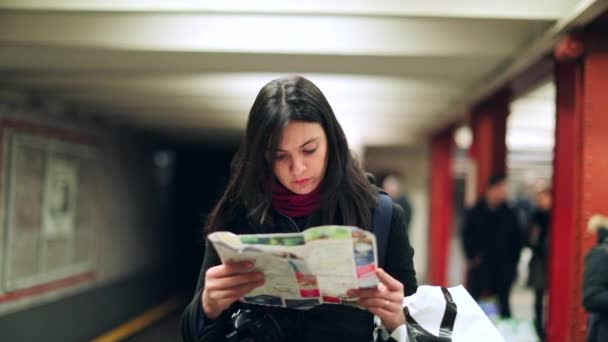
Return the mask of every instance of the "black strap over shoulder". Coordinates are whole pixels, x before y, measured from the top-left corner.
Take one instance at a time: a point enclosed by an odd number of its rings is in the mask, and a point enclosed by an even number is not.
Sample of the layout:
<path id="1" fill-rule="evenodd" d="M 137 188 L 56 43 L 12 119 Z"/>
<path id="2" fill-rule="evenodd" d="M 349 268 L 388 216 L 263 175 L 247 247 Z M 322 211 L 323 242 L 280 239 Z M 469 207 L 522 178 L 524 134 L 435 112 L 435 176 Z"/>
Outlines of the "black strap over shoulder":
<path id="1" fill-rule="evenodd" d="M 378 204 L 374 212 L 374 218 L 373 231 L 376 237 L 377 248 L 378 250 L 378 267 L 384 267 L 388 246 L 388 240 L 391 227 L 392 213 L 392 200 L 388 195 L 382 192 L 379 192 L 378 197 Z"/>

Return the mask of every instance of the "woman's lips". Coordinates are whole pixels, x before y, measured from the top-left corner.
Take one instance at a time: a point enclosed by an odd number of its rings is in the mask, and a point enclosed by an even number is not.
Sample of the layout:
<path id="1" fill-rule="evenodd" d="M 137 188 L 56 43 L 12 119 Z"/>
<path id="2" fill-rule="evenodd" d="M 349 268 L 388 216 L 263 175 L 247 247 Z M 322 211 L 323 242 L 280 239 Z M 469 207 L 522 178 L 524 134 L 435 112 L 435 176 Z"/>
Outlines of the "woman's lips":
<path id="1" fill-rule="evenodd" d="M 310 180 L 310 178 L 305 178 L 307 179 L 303 179 L 294 181 L 297 185 L 303 185 L 307 184 Z"/>

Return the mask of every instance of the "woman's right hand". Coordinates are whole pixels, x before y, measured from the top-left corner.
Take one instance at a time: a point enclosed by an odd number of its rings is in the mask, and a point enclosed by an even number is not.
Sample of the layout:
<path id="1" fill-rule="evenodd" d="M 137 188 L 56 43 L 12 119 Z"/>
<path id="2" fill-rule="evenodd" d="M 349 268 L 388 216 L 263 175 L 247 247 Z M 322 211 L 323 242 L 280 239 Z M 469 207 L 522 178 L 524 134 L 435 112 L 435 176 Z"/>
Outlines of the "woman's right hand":
<path id="1" fill-rule="evenodd" d="M 237 263 L 227 263 L 212 267 L 207 270 L 205 277 L 205 288 L 201 296 L 201 300 L 204 312 L 207 317 L 211 319 L 215 319 L 221 315 L 228 307 L 254 289 L 263 285 L 265 280 L 263 272 L 248 272 L 255 266 L 250 262 L 239 262 Z"/>

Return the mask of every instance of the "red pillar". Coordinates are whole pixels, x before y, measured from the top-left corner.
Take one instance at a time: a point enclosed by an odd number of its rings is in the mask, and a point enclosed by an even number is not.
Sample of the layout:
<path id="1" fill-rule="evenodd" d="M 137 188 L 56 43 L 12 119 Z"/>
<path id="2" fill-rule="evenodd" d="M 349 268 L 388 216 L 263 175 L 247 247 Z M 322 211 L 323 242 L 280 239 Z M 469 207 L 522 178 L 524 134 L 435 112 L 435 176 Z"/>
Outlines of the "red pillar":
<path id="1" fill-rule="evenodd" d="M 572 62 L 556 64 L 556 135 L 554 165 L 553 188 L 554 204 L 552 216 L 552 223 L 553 237 L 551 243 L 551 256 L 549 266 L 550 283 L 549 292 L 549 307 L 547 331 L 548 342 L 570 341 L 572 327 L 582 324 L 573 322 L 570 318 L 575 317 L 576 299 L 581 297 L 575 293 L 576 274 L 581 275 L 575 268 L 580 268 L 578 257 L 579 236 L 580 229 L 576 228 L 579 221 L 577 203 L 580 203 L 579 195 L 580 167 L 576 165 L 581 161 L 578 153 L 582 141 L 581 122 L 582 82 L 582 63 Z"/>
<path id="2" fill-rule="evenodd" d="M 452 165 L 453 143 L 453 128 L 451 127 L 433 136 L 431 140 L 431 176 L 430 185 L 431 189 L 430 222 L 431 227 L 429 241 L 430 241 L 429 258 L 429 279 L 431 284 L 445 286 L 447 285 L 447 266 L 449 251 L 449 244 L 451 240 L 453 219 L 453 186 Z"/>
<path id="3" fill-rule="evenodd" d="M 474 108 L 471 117 L 471 127 L 473 134 L 473 144 L 471 148 L 471 156 L 475 160 L 476 170 L 476 188 L 477 198 L 480 198 L 485 192 L 488 179 L 494 174 L 501 173 L 506 175 L 506 125 L 509 112 L 509 105 L 510 97 L 508 92 L 502 91 Z"/>
<path id="4" fill-rule="evenodd" d="M 608 182 L 603 181 L 608 174 L 608 163 L 605 150 L 608 145 L 608 117 L 606 113 L 608 105 L 608 42 L 587 34 L 575 39 L 569 37 L 556 48 L 557 63 L 555 72 L 556 88 L 556 111 L 557 118 L 553 189 L 555 199 L 552 220 L 551 256 L 549 266 L 549 309 L 547 338 L 550 342 L 585 341 L 587 318 L 582 306 L 582 280 L 584 257 L 594 242 L 594 237 L 585 234 L 587 220 L 592 214 L 599 213 L 608 214 Z"/>

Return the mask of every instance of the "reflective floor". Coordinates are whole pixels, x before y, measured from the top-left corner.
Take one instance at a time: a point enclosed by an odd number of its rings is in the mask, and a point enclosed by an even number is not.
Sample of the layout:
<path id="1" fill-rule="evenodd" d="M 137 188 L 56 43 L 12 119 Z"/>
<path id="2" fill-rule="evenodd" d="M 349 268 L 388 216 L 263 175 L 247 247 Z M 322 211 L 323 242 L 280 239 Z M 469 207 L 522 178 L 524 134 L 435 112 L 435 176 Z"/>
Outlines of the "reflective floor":
<path id="1" fill-rule="evenodd" d="M 125 341 L 132 342 L 177 342 L 182 341 L 181 337 L 180 326 L 181 310 L 164 319 L 153 326 Z"/>
<path id="2" fill-rule="evenodd" d="M 513 320 L 495 322 L 498 329 L 505 338 L 506 342 L 537 342 L 538 339 L 533 326 L 533 309 L 534 295 L 532 290 L 525 287 L 525 282 L 528 276 L 528 265 L 531 255 L 529 248 L 522 251 L 518 269 L 518 279 L 513 291 L 511 299 L 511 304 L 513 316 Z M 451 253 L 449 267 L 449 278 L 448 283 L 452 286 L 464 283 L 464 260 L 459 239 L 453 239 L 451 246 Z"/>

